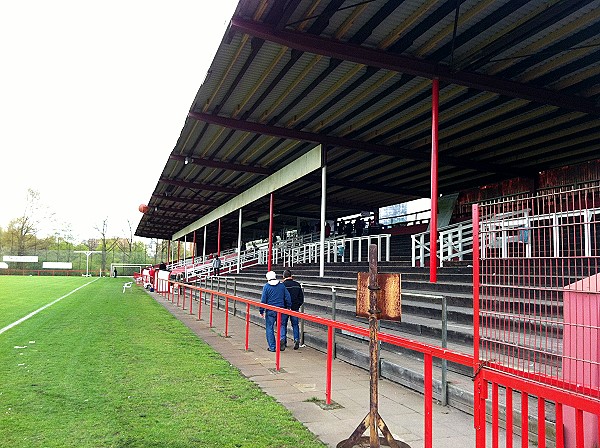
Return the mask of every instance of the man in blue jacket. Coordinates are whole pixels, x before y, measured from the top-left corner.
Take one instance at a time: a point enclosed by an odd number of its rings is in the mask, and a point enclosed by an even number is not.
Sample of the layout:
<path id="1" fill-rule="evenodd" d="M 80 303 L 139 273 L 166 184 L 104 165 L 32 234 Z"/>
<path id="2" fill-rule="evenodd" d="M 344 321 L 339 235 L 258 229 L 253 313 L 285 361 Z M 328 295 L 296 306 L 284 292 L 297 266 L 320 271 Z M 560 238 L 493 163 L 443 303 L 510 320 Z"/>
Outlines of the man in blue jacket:
<path id="1" fill-rule="evenodd" d="M 264 285 L 261 298 L 261 303 L 287 309 L 291 309 L 291 297 L 286 287 L 277 279 L 275 271 L 270 271 L 266 273 L 267 283 Z M 274 329 L 277 318 L 277 312 L 260 308 L 259 311 L 261 316 L 265 318 L 266 330 L 266 337 L 268 345 L 268 351 L 274 352 L 276 349 L 276 343 Z M 281 319 L 281 324 L 280 333 L 283 338 L 284 332 L 284 319 Z M 285 339 L 280 345 L 280 350 L 285 350 Z"/>
<path id="2" fill-rule="evenodd" d="M 299 311 L 304 302 L 304 297 L 303 290 L 300 284 L 293 279 L 292 272 L 287 268 L 283 273 L 283 283 L 290 294 L 291 298 L 291 310 L 295 311 Z M 294 350 L 298 350 L 300 343 L 299 318 L 294 316 L 282 315 L 282 326 L 284 330 L 281 337 L 287 341 L 287 322 L 289 317 L 291 321 L 293 331 L 294 343 Z"/>

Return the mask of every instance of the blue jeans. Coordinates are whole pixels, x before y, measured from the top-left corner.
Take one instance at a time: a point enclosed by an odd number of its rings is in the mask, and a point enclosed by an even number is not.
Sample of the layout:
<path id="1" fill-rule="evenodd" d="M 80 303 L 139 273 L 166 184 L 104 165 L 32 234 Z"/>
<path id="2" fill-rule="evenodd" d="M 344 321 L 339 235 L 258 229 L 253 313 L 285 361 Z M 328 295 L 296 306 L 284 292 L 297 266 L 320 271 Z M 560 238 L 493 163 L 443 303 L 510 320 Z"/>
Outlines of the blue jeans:
<path id="1" fill-rule="evenodd" d="M 277 317 L 277 312 L 269 310 L 265 310 L 266 337 L 269 349 L 274 351 L 276 348 L 276 344 L 275 333 Z M 280 334 L 281 339 L 284 339 L 285 337 L 284 317 L 287 317 L 283 315 L 282 316 Z"/>
<path id="2" fill-rule="evenodd" d="M 290 319 L 292 327 L 294 341 L 299 341 L 300 337 L 299 324 L 299 318 L 295 316 L 291 316 L 282 314 L 282 322 L 281 339 L 287 339 L 287 326 L 288 318 Z"/>

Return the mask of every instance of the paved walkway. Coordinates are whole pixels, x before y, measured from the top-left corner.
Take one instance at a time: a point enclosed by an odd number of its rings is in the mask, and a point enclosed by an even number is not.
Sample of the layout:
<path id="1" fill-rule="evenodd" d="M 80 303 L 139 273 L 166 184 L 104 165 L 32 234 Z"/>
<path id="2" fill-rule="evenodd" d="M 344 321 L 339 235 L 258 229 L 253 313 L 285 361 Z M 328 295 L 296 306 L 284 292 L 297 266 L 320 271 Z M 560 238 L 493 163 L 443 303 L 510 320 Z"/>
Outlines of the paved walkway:
<path id="1" fill-rule="evenodd" d="M 197 302 L 194 302 L 194 316 L 157 294 L 151 294 L 155 299 L 232 364 L 239 368 L 240 372 L 292 412 L 293 416 L 330 447 L 335 447 L 339 442 L 348 438 L 367 414 L 369 409 L 369 372 L 334 359 L 332 371 L 332 400 L 341 407 L 334 409 L 323 409 L 314 399 L 325 401 L 326 373 L 326 354 L 308 347 L 302 347 L 295 352 L 291 347 L 281 353 L 280 372 L 276 371 L 275 354 L 267 351 L 264 328 L 250 324 L 250 350 L 245 351 L 245 321 L 230 315 L 228 337 L 224 337 L 224 312 L 214 309 L 213 328 L 209 328 L 208 306 L 202 306 L 202 320 L 197 320 Z M 424 405 L 423 396 L 387 380 L 379 380 L 379 413 L 397 440 L 405 442 L 412 448 L 423 448 L 424 416 Z M 433 447 L 464 448 L 475 447 L 475 435 L 472 416 L 450 407 L 443 407 L 433 403 Z"/>

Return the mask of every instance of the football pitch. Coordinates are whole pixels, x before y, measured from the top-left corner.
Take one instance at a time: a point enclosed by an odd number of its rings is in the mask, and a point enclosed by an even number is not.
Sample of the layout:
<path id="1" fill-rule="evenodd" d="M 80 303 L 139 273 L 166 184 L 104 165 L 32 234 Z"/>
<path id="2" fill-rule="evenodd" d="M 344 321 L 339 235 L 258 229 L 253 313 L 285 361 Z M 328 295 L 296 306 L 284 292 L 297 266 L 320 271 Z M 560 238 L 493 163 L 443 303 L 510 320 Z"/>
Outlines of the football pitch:
<path id="1" fill-rule="evenodd" d="M 101 278 L 0 276 L 0 438 L 0 447 L 319 447 L 324 446 L 283 407 L 242 376 L 237 370 L 192 333 L 142 289 L 135 286 L 123 293 L 123 279 Z"/>

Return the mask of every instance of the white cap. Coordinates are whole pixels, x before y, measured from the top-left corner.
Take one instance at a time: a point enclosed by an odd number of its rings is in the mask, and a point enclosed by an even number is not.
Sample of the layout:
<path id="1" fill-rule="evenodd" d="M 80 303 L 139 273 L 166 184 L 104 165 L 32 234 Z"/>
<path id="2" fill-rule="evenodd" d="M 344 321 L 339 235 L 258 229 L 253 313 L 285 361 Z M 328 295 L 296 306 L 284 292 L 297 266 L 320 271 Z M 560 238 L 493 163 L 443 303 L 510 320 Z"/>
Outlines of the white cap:
<path id="1" fill-rule="evenodd" d="M 266 274 L 266 278 L 268 281 L 277 279 L 276 278 L 276 273 L 273 271 L 268 271 Z"/>

